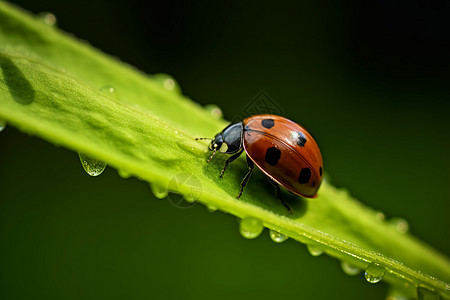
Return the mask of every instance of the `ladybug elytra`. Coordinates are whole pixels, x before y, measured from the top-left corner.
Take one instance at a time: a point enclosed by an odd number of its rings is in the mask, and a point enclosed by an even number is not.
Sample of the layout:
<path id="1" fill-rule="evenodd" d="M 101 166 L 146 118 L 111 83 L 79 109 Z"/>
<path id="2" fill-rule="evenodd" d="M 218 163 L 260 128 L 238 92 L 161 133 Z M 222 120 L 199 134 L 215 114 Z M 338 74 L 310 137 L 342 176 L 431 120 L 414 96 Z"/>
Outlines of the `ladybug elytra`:
<path id="1" fill-rule="evenodd" d="M 213 152 L 208 161 L 209 162 L 217 151 L 224 154 L 232 154 L 226 161 L 220 175 L 222 179 L 227 166 L 245 151 L 247 155 L 248 172 L 243 178 L 237 199 L 241 197 L 243 190 L 247 183 L 255 164 L 269 179 L 276 188 L 276 196 L 291 213 L 289 206 L 281 199 L 280 186 L 297 195 L 310 198 L 316 197 L 323 178 L 323 163 L 320 149 L 311 135 L 300 125 L 286 118 L 274 115 L 265 114 L 252 116 L 239 123 L 232 124 L 216 135 L 209 145 L 209 150 Z"/>

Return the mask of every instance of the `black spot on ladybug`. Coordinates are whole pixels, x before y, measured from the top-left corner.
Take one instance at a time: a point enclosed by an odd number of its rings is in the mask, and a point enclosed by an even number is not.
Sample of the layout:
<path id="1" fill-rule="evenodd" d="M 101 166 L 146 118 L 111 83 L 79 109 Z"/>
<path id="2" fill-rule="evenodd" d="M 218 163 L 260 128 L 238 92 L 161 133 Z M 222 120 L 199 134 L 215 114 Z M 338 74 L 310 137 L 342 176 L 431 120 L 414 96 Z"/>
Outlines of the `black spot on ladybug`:
<path id="1" fill-rule="evenodd" d="M 312 183 L 312 187 L 315 187 L 316 185 L 316 181 L 313 181 Z"/>
<path id="2" fill-rule="evenodd" d="M 261 123 L 263 127 L 264 127 L 268 129 L 272 128 L 274 125 L 274 120 L 272 119 L 263 119 Z"/>
<path id="3" fill-rule="evenodd" d="M 307 142 L 306 138 L 304 134 L 300 132 L 296 132 L 298 133 L 297 145 L 301 147 L 304 147 L 306 142 Z"/>
<path id="4" fill-rule="evenodd" d="M 322 173 L 323 171 L 321 166 L 319 169 L 319 173 L 321 177 L 322 175 Z"/>
<path id="5" fill-rule="evenodd" d="M 300 173 L 298 178 L 298 182 L 302 184 L 309 182 L 309 181 L 311 177 L 311 170 L 308 168 L 302 168 L 301 172 Z"/>
<path id="6" fill-rule="evenodd" d="M 275 166 L 278 162 L 281 156 L 281 151 L 278 149 L 274 147 L 272 147 L 267 149 L 265 157 L 265 161 L 269 164 L 273 166 Z"/>

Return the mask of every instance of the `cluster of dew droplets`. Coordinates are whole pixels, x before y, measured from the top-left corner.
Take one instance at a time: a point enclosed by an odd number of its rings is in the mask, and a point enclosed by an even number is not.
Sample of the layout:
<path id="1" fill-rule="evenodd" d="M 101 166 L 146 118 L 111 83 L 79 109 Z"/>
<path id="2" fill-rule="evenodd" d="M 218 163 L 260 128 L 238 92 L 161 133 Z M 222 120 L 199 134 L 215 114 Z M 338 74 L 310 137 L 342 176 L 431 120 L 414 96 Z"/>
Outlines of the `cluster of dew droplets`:
<path id="1" fill-rule="evenodd" d="M 251 217 L 246 217 L 240 221 L 240 232 L 242 236 L 248 239 L 253 239 L 259 236 L 263 230 L 263 224 L 261 220 Z M 365 279 L 370 283 L 378 283 L 383 279 L 386 273 L 386 268 L 376 263 L 370 263 L 367 267 L 364 273 Z M 439 294 L 420 285 L 417 290 L 418 299 L 439 299 Z M 398 218 L 392 218 L 389 222 L 399 233 L 406 233 L 409 228 L 408 224 L 404 219 Z M 344 273 L 351 276 L 355 276 L 361 273 L 362 269 L 351 264 L 345 261 L 341 261 L 341 267 Z M 274 230 L 270 230 L 269 233 L 272 240 L 277 243 L 281 243 L 288 239 L 289 237 Z M 307 244 L 307 251 L 313 256 L 320 256 L 324 252 L 317 244 Z M 385 221 L 385 215 L 379 211 L 375 217 L 380 221 Z M 393 297 L 392 299 L 398 300 L 403 298 Z M 448 292 L 450 289 L 450 285 L 446 285 Z"/>
<path id="2" fill-rule="evenodd" d="M 376 283 L 380 282 L 383 278 L 386 272 L 386 269 L 382 266 L 376 263 L 372 263 L 366 268 L 365 275 L 364 273 L 366 280 L 370 283 Z"/>
<path id="3" fill-rule="evenodd" d="M 84 170 L 91 176 L 99 176 L 105 169 L 107 164 L 106 163 L 90 157 L 84 154 L 80 153 L 78 153 L 80 160 Z"/>
<path id="4" fill-rule="evenodd" d="M 285 235 L 274 230 L 270 230 L 269 234 L 271 239 L 276 243 L 281 243 L 287 240 L 288 238 L 289 237 Z"/>
<path id="5" fill-rule="evenodd" d="M 240 222 L 240 232 L 243 237 L 249 239 L 253 239 L 259 236 L 263 230 L 263 224 L 261 220 L 251 217 L 244 217 Z"/>
<path id="6" fill-rule="evenodd" d="M 4 130 L 7 124 L 6 120 L 5 120 L 1 118 L 0 119 L 0 132 Z"/>

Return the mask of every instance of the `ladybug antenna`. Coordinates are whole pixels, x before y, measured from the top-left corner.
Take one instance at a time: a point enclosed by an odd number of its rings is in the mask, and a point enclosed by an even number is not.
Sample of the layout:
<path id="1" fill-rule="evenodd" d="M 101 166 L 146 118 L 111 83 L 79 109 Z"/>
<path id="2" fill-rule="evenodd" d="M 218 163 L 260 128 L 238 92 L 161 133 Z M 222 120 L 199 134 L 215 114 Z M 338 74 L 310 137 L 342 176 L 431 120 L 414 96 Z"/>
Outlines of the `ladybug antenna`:
<path id="1" fill-rule="evenodd" d="M 213 150 L 213 153 L 212 154 L 207 161 L 207 163 L 209 163 L 215 154 L 217 150 L 216 146 Z"/>
<path id="2" fill-rule="evenodd" d="M 195 138 L 195 140 L 214 140 L 211 138 Z"/>

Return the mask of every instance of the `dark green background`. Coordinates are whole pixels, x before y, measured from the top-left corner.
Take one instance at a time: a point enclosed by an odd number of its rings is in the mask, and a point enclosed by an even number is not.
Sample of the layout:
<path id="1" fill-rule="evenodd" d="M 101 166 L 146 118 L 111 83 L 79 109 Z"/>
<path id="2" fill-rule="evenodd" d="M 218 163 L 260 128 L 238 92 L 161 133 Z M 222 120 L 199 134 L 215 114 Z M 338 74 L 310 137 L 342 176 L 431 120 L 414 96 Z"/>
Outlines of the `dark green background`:
<path id="1" fill-rule="evenodd" d="M 59 27 L 148 73 L 167 72 L 179 81 L 185 94 L 202 104 L 217 103 L 230 120 L 242 113 L 242 107 L 262 89 L 284 109 L 285 115 L 308 128 L 321 146 L 327 172 L 335 185 L 349 188 L 352 194 L 368 205 L 384 211 L 388 217 L 402 217 L 409 221 L 412 233 L 449 256 L 450 141 L 449 136 L 450 5 L 448 1 L 378 1 L 369 5 L 362 1 L 263 2 L 248 4 L 232 1 L 222 4 L 203 1 L 178 3 L 167 1 L 155 3 L 94 1 L 19 0 L 14 2 L 33 12 L 50 11 L 57 15 Z M 304 245 L 291 240 L 279 245 L 272 242 L 265 231 L 257 240 L 248 241 L 239 236 L 236 218 L 222 213 L 210 213 L 201 205 L 179 210 L 166 200 L 155 199 L 146 183 L 133 179 L 122 179 L 110 167 L 99 178 L 91 178 L 82 169 L 76 154 L 8 127 L 0 136 L 0 299 L 144 299 L 155 298 L 202 299 L 290 298 L 295 299 L 383 299 L 388 287 L 383 283 L 375 285 L 367 283 L 362 276 L 348 277 L 340 270 L 339 262 L 326 256 L 316 258 L 309 255 Z"/>

